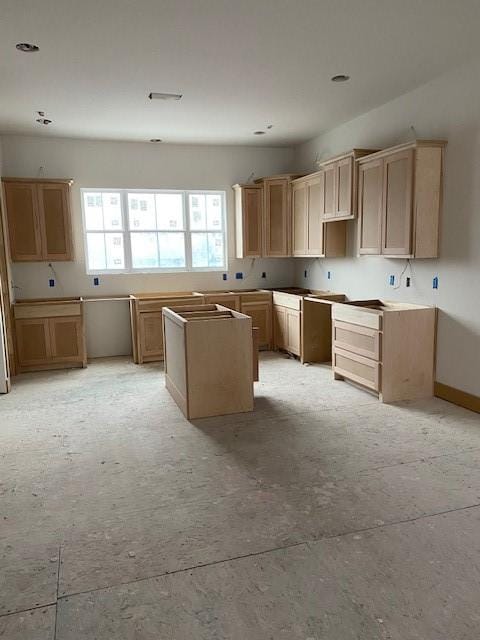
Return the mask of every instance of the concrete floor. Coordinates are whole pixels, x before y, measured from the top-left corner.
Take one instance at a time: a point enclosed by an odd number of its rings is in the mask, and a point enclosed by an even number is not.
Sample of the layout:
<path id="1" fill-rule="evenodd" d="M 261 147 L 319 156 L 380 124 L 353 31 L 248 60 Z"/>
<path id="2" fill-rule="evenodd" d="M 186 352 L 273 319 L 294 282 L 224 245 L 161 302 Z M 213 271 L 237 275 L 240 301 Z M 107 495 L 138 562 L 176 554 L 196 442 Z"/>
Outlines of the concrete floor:
<path id="1" fill-rule="evenodd" d="M 480 416 L 436 399 L 388 406 L 344 382 L 334 382 L 328 366 L 303 366 L 278 354 L 262 354 L 260 383 L 256 385 L 256 412 L 187 423 L 164 388 L 161 365 L 137 366 L 121 358 L 95 362 L 88 369 L 23 375 L 17 379 L 12 394 L 0 398 L 0 639 L 5 640 L 409 640 L 477 640 L 480 635 Z"/>

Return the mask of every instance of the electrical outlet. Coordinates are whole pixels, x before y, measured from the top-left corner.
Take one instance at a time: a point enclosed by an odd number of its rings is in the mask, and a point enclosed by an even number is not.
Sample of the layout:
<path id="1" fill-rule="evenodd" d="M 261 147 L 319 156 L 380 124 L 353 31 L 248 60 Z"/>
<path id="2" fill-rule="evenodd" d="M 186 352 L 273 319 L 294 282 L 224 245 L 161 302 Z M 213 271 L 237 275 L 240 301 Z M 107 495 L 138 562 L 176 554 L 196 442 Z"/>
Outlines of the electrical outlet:
<path id="1" fill-rule="evenodd" d="M 438 289 L 439 287 L 439 280 L 438 276 L 435 276 L 432 281 L 432 288 L 434 289 Z"/>
<path id="2" fill-rule="evenodd" d="M 304 278 L 307 278 L 308 273 L 306 269 L 304 271 Z"/>
<path id="3" fill-rule="evenodd" d="M 225 282 L 228 278 L 228 274 L 227 273 L 223 273 L 222 276 L 222 278 Z"/>
<path id="4" fill-rule="evenodd" d="M 93 280 L 93 284 L 94 286 L 98 286 L 99 284 L 99 279 L 98 277 L 94 277 Z"/>
<path id="5" fill-rule="evenodd" d="M 394 286 L 395 282 L 395 277 L 394 275 L 390 275 L 389 278 L 389 282 L 390 286 Z"/>
<path id="6" fill-rule="evenodd" d="M 406 278 L 406 286 L 407 288 L 411 286 L 411 279 L 408 275 Z"/>
<path id="7" fill-rule="evenodd" d="M 243 272 L 237 272 L 235 275 L 236 279 L 239 280 L 243 279 Z"/>
<path id="8" fill-rule="evenodd" d="M 332 278 L 332 274 L 331 271 L 328 271 L 327 274 L 327 279 L 331 280 L 330 279 Z"/>
<path id="9" fill-rule="evenodd" d="M 264 278 L 268 277 L 266 276 L 266 272 L 262 272 L 262 273 L 261 277 Z"/>
<path id="10" fill-rule="evenodd" d="M 55 280 L 53 279 L 49 279 L 49 287 L 54 287 L 55 285 Z"/>

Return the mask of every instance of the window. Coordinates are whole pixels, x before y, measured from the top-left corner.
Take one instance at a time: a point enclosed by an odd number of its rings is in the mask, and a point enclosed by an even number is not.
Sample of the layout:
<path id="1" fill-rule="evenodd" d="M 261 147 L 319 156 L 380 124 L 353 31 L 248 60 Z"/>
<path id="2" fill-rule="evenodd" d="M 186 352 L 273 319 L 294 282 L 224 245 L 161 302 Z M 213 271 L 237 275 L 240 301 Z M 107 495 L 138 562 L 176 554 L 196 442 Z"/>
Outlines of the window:
<path id="1" fill-rule="evenodd" d="M 225 192 L 110 190 L 81 189 L 84 226 L 87 272 L 92 273 L 184 271 L 195 270 L 204 271 L 225 269 L 226 263 Z"/>

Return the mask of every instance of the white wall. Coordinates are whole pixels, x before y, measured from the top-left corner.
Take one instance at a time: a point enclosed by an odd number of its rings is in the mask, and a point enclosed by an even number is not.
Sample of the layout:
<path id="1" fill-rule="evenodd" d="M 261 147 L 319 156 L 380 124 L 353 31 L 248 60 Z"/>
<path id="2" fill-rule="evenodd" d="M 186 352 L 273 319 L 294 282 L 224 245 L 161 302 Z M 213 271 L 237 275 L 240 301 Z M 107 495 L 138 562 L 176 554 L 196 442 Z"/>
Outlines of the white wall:
<path id="1" fill-rule="evenodd" d="M 477 80 L 480 76 L 480 62 L 476 61 L 429 83 L 335 129 L 299 147 L 297 153 L 297 168 L 313 172 L 315 156 L 326 158 L 354 147 L 383 148 L 412 139 L 411 125 L 419 138 L 443 138 L 449 140 L 446 152 L 444 201 L 440 258 L 435 260 L 413 260 L 411 273 L 412 285 L 410 289 L 405 288 L 405 278 L 397 291 L 388 285 L 388 275 L 393 274 L 398 277 L 406 264 L 406 260 L 392 260 L 375 257 L 354 257 L 356 249 L 356 222 L 349 222 L 349 259 L 296 260 L 296 284 L 335 290 L 357 299 L 375 297 L 437 305 L 439 309 L 437 360 L 437 381 L 480 396 L 480 110 L 480 85 Z M 439 290 L 432 290 L 432 277 L 439 276 Z M 332 277 L 327 279 L 328 270 Z"/>
<path id="2" fill-rule="evenodd" d="M 227 220 L 229 232 L 229 255 L 234 256 L 234 237 L 232 184 L 246 180 L 253 171 L 256 177 L 295 169 L 293 149 L 284 148 L 169 145 L 160 144 L 95 141 L 42 137 L 7 136 L 3 136 L 3 176 L 36 177 L 43 166 L 42 177 L 72 177 L 75 181 L 72 192 L 72 208 L 75 260 L 70 263 L 55 263 L 57 286 L 50 288 L 47 283 L 53 274 L 46 263 L 26 264 L 16 263 L 12 266 L 16 298 L 114 294 L 151 291 L 239 288 L 288 285 L 293 282 L 294 270 L 290 259 L 246 260 L 228 259 L 229 281 L 223 282 L 221 273 L 204 273 L 113 275 L 100 275 L 100 286 L 93 286 L 93 276 L 86 276 L 81 218 L 80 187 L 138 188 L 219 189 L 227 191 Z M 131 353 L 130 329 L 127 303 L 121 302 L 87 304 L 87 348 L 90 357 Z M 244 272 L 244 280 L 234 280 L 236 271 Z M 263 271 L 268 277 L 260 278 Z"/>

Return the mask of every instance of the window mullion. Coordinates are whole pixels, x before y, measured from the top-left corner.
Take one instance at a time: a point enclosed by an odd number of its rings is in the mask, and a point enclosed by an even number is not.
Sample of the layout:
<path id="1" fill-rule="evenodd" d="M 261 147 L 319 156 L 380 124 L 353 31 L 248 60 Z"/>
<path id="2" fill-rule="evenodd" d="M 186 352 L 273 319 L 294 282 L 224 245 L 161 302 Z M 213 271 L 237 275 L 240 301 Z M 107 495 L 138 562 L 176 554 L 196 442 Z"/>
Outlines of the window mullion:
<path id="1" fill-rule="evenodd" d="M 121 203 L 122 221 L 124 245 L 125 270 L 132 273 L 132 264 L 131 241 L 130 230 L 128 222 L 129 218 L 128 213 L 128 193 L 126 190 L 122 190 L 120 199 Z"/>
<path id="2" fill-rule="evenodd" d="M 184 191 L 183 194 L 183 204 L 184 220 L 185 246 L 186 270 L 192 270 L 192 246 L 190 226 L 189 192 Z"/>

